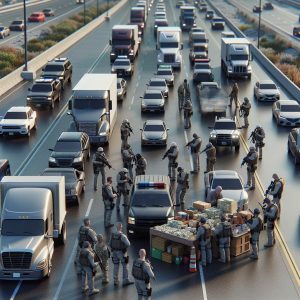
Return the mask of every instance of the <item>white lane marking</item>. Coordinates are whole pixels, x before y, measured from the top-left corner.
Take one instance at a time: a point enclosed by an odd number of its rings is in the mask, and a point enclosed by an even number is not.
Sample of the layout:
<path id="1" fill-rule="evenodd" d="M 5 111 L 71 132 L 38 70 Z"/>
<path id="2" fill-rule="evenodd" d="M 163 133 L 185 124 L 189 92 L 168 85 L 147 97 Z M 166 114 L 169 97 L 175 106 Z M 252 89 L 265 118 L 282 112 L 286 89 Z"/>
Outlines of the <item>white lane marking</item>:
<path id="1" fill-rule="evenodd" d="M 191 170 L 193 170 L 193 163 L 191 153 L 189 153 L 189 158 L 190 162 Z M 184 134 L 186 145 L 188 143 L 188 139 L 186 130 L 184 130 Z"/>
<path id="2" fill-rule="evenodd" d="M 18 283 L 18 284 L 14 290 L 12 296 L 11 295 L 10 300 L 14 300 L 21 286 L 22 282 L 22 281 L 21 279 Z"/>
<path id="3" fill-rule="evenodd" d="M 58 300 L 58 298 L 62 288 L 67 275 L 69 275 L 69 269 L 71 265 L 73 257 L 74 252 L 75 253 L 77 246 L 78 242 L 77 239 L 76 239 L 73 246 L 71 254 L 69 257 L 67 264 L 65 268 L 62 276 L 60 282 L 53 299 L 56 300 Z M 94 198 L 91 198 L 86 212 L 85 217 L 88 217 L 93 203 Z"/>
<path id="4" fill-rule="evenodd" d="M 26 84 L 27 84 L 27 81 L 22 82 L 20 85 L 19 85 L 17 89 L 14 89 L 6 95 L 0 99 L 0 102 L 2 102 L 17 91 L 19 89 Z"/>
<path id="5" fill-rule="evenodd" d="M 134 98 L 136 97 L 132 96 L 131 105 L 134 103 Z"/>
<path id="6" fill-rule="evenodd" d="M 205 284 L 205 280 L 204 276 L 203 269 L 202 265 L 199 262 L 199 270 L 200 278 L 202 289 L 203 295 L 203 299 L 205 300 L 209 299 L 207 297 L 206 287 Z"/>

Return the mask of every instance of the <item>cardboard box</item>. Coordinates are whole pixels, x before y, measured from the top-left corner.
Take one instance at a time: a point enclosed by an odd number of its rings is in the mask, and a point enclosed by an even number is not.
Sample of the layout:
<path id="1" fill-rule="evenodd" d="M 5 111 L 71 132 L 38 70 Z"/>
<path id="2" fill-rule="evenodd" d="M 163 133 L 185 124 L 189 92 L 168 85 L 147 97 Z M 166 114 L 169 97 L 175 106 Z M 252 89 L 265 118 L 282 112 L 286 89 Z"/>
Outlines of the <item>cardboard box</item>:
<path id="1" fill-rule="evenodd" d="M 249 251 L 250 251 L 250 242 L 246 243 L 236 247 L 231 246 L 230 253 L 231 251 L 231 255 L 235 257 L 243 254 Z"/>
<path id="2" fill-rule="evenodd" d="M 242 219 L 240 215 L 234 215 L 232 220 L 233 224 L 238 225 L 244 224 L 244 222 L 243 217 Z"/>
<path id="3" fill-rule="evenodd" d="M 152 248 L 151 251 L 151 257 L 155 258 L 159 260 L 163 259 L 162 258 L 162 251 L 158 249 L 154 248 Z"/>
<path id="4" fill-rule="evenodd" d="M 169 241 L 160 237 L 153 237 L 152 240 L 152 247 L 160 250 L 164 252 L 165 250 L 166 252 L 167 247 L 170 243 Z"/>
<path id="5" fill-rule="evenodd" d="M 211 207 L 211 203 L 209 203 L 201 201 L 197 201 L 193 202 L 193 207 L 198 210 L 202 211 L 206 209 Z"/>
<path id="6" fill-rule="evenodd" d="M 242 245 L 246 244 L 250 242 L 250 237 L 251 237 L 250 233 L 247 233 L 243 235 L 238 237 L 233 237 L 231 240 L 231 246 L 234 247 L 238 247 Z"/>
<path id="7" fill-rule="evenodd" d="M 184 254 L 184 246 L 180 244 L 173 244 L 172 247 L 172 255 L 177 256 L 183 256 Z"/>
<path id="8" fill-rule="evenodd" d="M 237 212 L 237 201 L 236 201 L 232 199 L 227 198 L 223 198 L 218 200 L 217 207 L 224 213 L 229 213 L 231 214 Z"/>
<path id="9" fill-rule="evenodd" d="M 242 211 L 238 212 L 238 215 L 245 220 L 247 220 L 247 221 L 251 219 L 252 217 L 252 213 L 249 211 Z"/>
<path id="10" fill-rule="evenodd" d="M 194 213 L 195 211 L 187 209 L 183 211 L 185 212 L 189 215 L 189 219 L 193 219 L 194 215 Z"/>
<path id="11" fill-rule="evenodd" d="M 173 259 L 173 258 L 172 254 L 171 254 L 167 252 L 164 252 L 163 251 L 161 260 L 167 263 L 172 263 Z"/>

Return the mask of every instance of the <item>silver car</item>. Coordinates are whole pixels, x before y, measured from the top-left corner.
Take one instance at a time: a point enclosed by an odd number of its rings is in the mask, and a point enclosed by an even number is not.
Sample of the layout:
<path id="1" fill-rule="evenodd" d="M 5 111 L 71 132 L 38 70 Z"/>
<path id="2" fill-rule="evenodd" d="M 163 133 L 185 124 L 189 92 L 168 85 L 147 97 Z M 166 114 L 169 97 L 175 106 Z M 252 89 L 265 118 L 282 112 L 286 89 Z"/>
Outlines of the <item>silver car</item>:
<path id="1" fill-rule="evenodd" d="M 300 106 L 298 102 L 294 100 L 277 100 L 273 105 L 272 110 L 273 116 L 275 119 L 278 125 L 285 126 L 292 126 L 296 127 L 300 126 Z"/>
<path id="2" fill-rule="evenodd" d="M 117 58 L 112 65 L 111 69 L 111 73 L 116 74 L 117 74 L 117 77 L 124 77 L 128 76 L 130 77 L 132 76 L 134 71 L 134 67 L 133 65 L 127 57 L 122 56 L 118 56 Z"/>
<path id="3" fill-rule="evenodd" d="M 218 171 L 213 171 L 206 173 L 204 177 L 205 191 L 206 197 L 210 191 L 214 190 L 218 186 L 222 186 L 222 194 L 224 198 L 228 198 L 237 201 L 237 205 L 240 210 L 248 210 L 248 194 L 244 187 L 242 178 L 236 171 L 228 170 L 216 170 Z"/>
<path id="4" fill-rule="evenodd" d="M 148 145 L 159 146 L 167 146 L 168 130 L 170 129 L 166 128 L 166 127 L 165 123 L 161 120 L 147 120 L 144 124 L 142 129 L 140 129 L 141 131 L 141 145 L 144 146 Z"/>
<path id="5" fill-rule="evenodd" d="M 265 81 L 256 82 L 254 88 L 254 97 L 259 101 L 276 101 L 280 99 L 280 92 L 278 88 L 274 82 L 270 80 L 263 80 Z"/>
<path id="6" fill-rule="evenodd" d="M 141 104 L 141 112 L 160 112 L 164 113 L 165 109 L 165 100 L 163 96 L 161 91 L 157 90 L 146 90 L 143 97 L 139 97 L 142 99 Z"/>
<path id="7" fill-rule="evenodd" d="M 121 78 L 117 78 L 117 99 L 119 100 L 123 100 L 127 93 L 127 81 L 125 79 Z"/>
<path id="8" fill-rule="evenodd" d="M 157 70 L 157 72 L 153 75 L 158 78 L 163 79 L 165 80 L 168 86 L 174 86 L 174 74 L 171 66 L 167 65 L 160 65 Z"/>
<path id="9" fill-rule="evenodd" d="M 10 29 L 8 27 L 0 26 L 0 38 L 4 39 L 6 37 L 10 35 Z"/>
<path id="10" fill-rule="evenodd" d="M 168 98 L 168 96 L 169 90 L 165 79 L 159 78 L 155 78 L 154 76 L 149 82 L 149 84 L 147 84 L 148 88 L 148 89 L 153 90 L 161 91 L 164 97 L 167 98 Z"/>

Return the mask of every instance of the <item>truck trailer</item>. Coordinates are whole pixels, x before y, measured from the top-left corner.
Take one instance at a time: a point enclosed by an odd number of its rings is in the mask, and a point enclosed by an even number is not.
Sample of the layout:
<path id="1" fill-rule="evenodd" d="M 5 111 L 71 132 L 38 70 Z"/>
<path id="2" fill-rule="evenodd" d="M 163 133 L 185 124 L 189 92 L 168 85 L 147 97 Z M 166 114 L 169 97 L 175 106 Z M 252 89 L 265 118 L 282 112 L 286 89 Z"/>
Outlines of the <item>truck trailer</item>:
<path id="1" fill-rule="evenodd" d="M 144 33 L 144 31 L 146 20 L 146 15 L 145 8 L 141 7 L 132 7 L 130 11 L 130 25 L 137 25 L 138 27 L 138 34 L 140 38 Z"/>
<path id="2" fill-rule="evenodd" d="M 73 116 L 77 131 L 85 132 L 89 135 L 91 144 L 108 144 L 117 118 L 117 78 L 116 74 L 90 74 L 85 74 L 73 89 L 73 93 L 72 98 L 69 102 L 69 115 Z"/>

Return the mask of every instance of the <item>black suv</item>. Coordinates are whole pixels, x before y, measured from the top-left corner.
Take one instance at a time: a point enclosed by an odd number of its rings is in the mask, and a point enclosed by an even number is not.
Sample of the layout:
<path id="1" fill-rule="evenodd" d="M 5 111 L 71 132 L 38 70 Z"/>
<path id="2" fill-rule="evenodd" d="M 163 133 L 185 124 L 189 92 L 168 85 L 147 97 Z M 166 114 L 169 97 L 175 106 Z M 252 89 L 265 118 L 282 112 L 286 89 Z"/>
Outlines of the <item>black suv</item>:
<path id="1" fill-rule="evenodd" d="M 63 132 L 58 139 L 53 149 L 48 149 L 52 152 L 49 158 L 49 167 L 72 167 L 79 170 L 84 171 L 85 165 L 86 160 L 90 158 L 90 146 L 89 137 L 86 133 L 82 132 Z"/>
<path id="2" fill-rule="evenodd" d="M 48 62 L 44 68 L 42 70 L 42 75 L 40 75 L 44 78 L 51 78 L 58 79 L 60 80 L 62 85 L 63 90 L 66 83 L 70 83 L 72 79 L 72 74 L 73 68 L 71 63 L 69 59 L 67 58 L 56 58 L 53 60 Z"/>
<path id="3" fill-rule="evenodd" d="M 28 89 L 29 93 L 27 97 L 27 105 L 30 106 L 47 106 L 53 109 L 55 101 L 60 101 L 61 97 L 61 84 L 60 80 L 51 78 L 43 78 L 36 80 L 32 87 Z"/>

